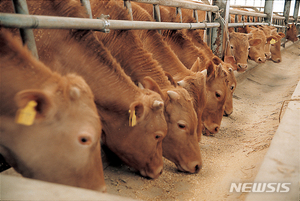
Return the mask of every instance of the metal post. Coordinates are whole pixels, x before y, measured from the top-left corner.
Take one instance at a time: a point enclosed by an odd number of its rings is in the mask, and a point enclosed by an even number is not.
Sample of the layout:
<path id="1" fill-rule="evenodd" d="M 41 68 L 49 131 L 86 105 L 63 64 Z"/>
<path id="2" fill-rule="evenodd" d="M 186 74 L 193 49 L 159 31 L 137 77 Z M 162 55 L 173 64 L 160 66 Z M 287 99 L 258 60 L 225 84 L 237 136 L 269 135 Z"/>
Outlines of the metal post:
<path id="1" fill-rule="evenodd" d="M 230 6 L 230 2 L 226 0 L 213 0 L 213 5 L 218 6 L 220 10 L 223 10 L 223 12 L 219 13 L 213 13 L 213 16 L 214 22 L 219 22 L 221 26 L 218 28 L 213 28 L 212 31 L 211 48 L 215 55 L 216 55 L 221 58 L 223 58 L 224 50 L 225 50 L 224 39 L 225 39 L 224 35 L 225 31 L 228 27 L 229 10 Z"/>
<path id="2" fill-rule="evenodd" d="M 211 46 L 212 42 L 211 44 L 212 33 L 212 29 L 206 29 L 206 35 L 207 39 L 206 40 L 207 44 L 211 50 Z M 211 12 L 207 12 L 206 14 L 207 20 L 210 24 L 212 21 L 212 14 Z"/>
<path id="3" fill-rule="evenodd" d="M 90 2 L 89 0 L 81 0 L 82 5 L 86 8 L 87 12 L 87 14 L 90 16 L 88 17 L 92 19 L 93 17 L 92 16 L 92 12 Z"/>
<path id="4" fill-rule="evenodd" d="M 193 12 L 193 16 L 198 24 L 199 21 L 198 20 L 198 14 L 197 10 L 194 9 Z"/>
<path id="5" fill-rule="evenodd" d="M 264 18 L 264 20 L 267 24 L 268 22 L 270 26 L 271 25 L 273 16 L 273 0 L 265 0 L 264 13 L 267 14 L 267 17 Z"/>
<path id="6" fill-rule="evenodd" d="M 27 44 L 28 48 L 34 56 L 38 59 L 38 54 L 34 37 L 33 30 L 31 29 L 20 29 L 20 33 L 23 43 L 23 44 Z M 15 12 L 15 13 L 24 14 L 29 14 L 28 8 L 26 0 L 12 0 L 13 4 Z"/>
<path id="7" fill-rule="evenodd" d="M 127 9 L 130 15 L 130 18 L 132 22 L 133 20 L 132 7 L 130 1 L 128 0 L 124 0 L 124 5 Z"/>
<path id="8" fill-rule="evenodd" d="M 180 19 L 180 23 L 182 23 L 182 12 L 180 7 L 176 7 L 176 17 L 179 13 Z"/>
<path id="9" fill-rule="evenodd" d="M 291 2 L 290 0 L 285 0 L 284 10 L 283 13 L 284 18 L 285 16 L 284 25 L 286 26 L 288 25 L 289 19 L 290 8 Z M 286 34 L 286 29 L 284 29 L 284 33 Z"/>
<path id="10" fill-rule="evenodd" d="M 297 25 L 297 21 L 299 10 L 300 0 L 296 0 L 294 8 L 293 19 L 294 17 L 294 21 Z"/>

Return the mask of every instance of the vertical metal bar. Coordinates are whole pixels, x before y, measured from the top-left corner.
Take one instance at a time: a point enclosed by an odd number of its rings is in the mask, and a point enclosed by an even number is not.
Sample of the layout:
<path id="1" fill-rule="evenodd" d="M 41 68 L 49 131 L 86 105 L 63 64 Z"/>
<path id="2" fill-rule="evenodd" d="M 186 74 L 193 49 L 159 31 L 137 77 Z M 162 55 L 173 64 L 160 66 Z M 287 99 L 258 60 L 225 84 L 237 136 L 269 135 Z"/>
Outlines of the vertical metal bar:
<path id="1" fill-rule="evenodd" d="M 194 9 L 193 12 L 193 16 L 198 24 L 199 21 L 198 20 L 198 14 L 197 10 Z"/>
<path id="2" fill-rule="evenodd" d="M 212 36 L 212 29 L 210 28 L 211 29 L 206 29 L 206 31 L 207 41 L 206 39 L 207 44 L 211 50 L 211 44 L 212 44 L 211 40 Z M 212 21 L 212 14 L 211 12 L 207 12 L 207 20 L 210 24 Z"/>
<path id="3" fill-rule="evenodd" d="M 161 19 L 159 5 L 157 4 L 153 4 L 153 17 L 157 22 L 161 22 Z"/>
<path id="4" fill-rule="evenodd" d="M 130 18 L 132 22 L 133 20 L 132 8 L 130 0 L 124 0 L 124 5 L 127 9 L 130 15 Z"/>
<path id="5" fill-rule="evenodd" d="M 180 7 L 176 7 L 176 15 L 178 15 L 179 13 L 180 19 L 180 23 L 182 23 L 182 12 Z"/>
<path id="6" fill-rule="evenodd" d="M 87 14 L 90 16 L 88 17 L 92 19 L 93 17 L 92 16 L 92 12 L 90 2 L 89 0 L 81 0 L 82 5 L 86 8 Z"/>
<path id="7" fill-rule="evenodd" d="M 267 17 L 263 19 L 267 23 L 269 23 L 269 25 L 271 25 L 273 16 L 273 0 L 265 0 L 264 13 L 267 14 Z"/>
<path id="8" fill-rule="evenodd" d="M 235 23 L 238 23 L 238 15 L 235 15 Z M 235 32 L 238 32 L 238 27 L 233 28 L 235 29 Z"/>
<path id="9" fill-rule="evenodd" d="M 222 17 L 217 19 L 218 15 L 217 13 L 213 13 L 213 17 L 215 23 L 216 22 L 220 23 L 221 26 L 218 28 L 213 28 L 212 31 L 211 48 L 215 55 L 216 55 L 221 58 L 223 58 L 224 50 L 225 46 L 224 43 L 225 36 L 224 38 L 225 29 L 228 28 L 228 22 L 229 10 L 230 2 L 226 0 L 213 0 L 213 5 L 214 5 L 218 6 L 221 11 L 221 9 L 225 10 L 221 13 L 218 14 Z"/>
<path id="10" fill-rule="evenodd" d="M 297 23 L 297 21 L 299 10 L 300 0 L 296 0 L 294 8 L 293 19 L 294 17 L 294 22 Z"/>
<path id="11" fill-rule="evenodd" d="M 20 33 L 23 43 L 23 44 L 27 44 L 28 48 L 37 59 L 38 59 L 38 54 L 37 50 L 34 36 L 33 31 L 32 29 L 20 29 Z M 15 12 L 16 13 L 25 14 L 29 14 L 28 8 L 26 0 L 12 0 Z"/>
<path id="12" fill-rule="evenodd" d="M 157 22 L 161 22 L 161 19 L 159 5 L 157 4 L 153 4 L 153 17 Z M 161 35 L 161 30 L 159 30 L 158 31 Z"/>
<path id="13" fill-rule="evenodd" d="M 286 29 L 287 30 L 286 26 L 288 26 L 289 21 L 289 17 L 290 9 L 291 1 L 289 0 L 285 0 L 284 11 L 283 10 L 283 15 L 285 18 L 283 21 L 283 25 L 286 27 L 282 29 L 283 33 L 287 34 L 286 33 Z"/>

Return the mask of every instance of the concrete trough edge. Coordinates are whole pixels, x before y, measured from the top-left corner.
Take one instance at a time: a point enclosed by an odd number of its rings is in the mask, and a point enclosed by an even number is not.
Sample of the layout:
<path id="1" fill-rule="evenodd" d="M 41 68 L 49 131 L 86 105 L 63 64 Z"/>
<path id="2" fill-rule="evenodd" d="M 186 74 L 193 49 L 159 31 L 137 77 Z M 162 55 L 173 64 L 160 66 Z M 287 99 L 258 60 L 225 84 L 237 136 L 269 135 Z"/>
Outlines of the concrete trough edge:
<path id="1" fill-rule="evenodd" d="M 119 196 L 85 189 L 69 186 L 42 181 L 20 177 L 0 174 L 0 200 L 17 200 L 19 201 L 24 200 L 29 200 L 33 201 L 38 200 L 63 200 L 65 201 L 85 200 L 110 201 L 134 201 L 134 199 Z"/>
<path id="2" fill-rule="evenodd" d="M 283 201 L 281 200 L 290 201 L 294 201 L 299 200 L 300 166 L 300 115 L 300 80 L 291 98 L 295 101 L 289 101 L 285 112 L 282 118 L 278 128 L 274 136 L 268 151 L 264 158 L 263 162 L 255 179 L 253 184 L 248 185 L 247 191 L 249 192 L 245 200 L 248 201 Z M 253 192 L 253 187 L 255 183 L 257 187 L 261 182 L 261 186 L 266 185 L 264 192 Z"/>

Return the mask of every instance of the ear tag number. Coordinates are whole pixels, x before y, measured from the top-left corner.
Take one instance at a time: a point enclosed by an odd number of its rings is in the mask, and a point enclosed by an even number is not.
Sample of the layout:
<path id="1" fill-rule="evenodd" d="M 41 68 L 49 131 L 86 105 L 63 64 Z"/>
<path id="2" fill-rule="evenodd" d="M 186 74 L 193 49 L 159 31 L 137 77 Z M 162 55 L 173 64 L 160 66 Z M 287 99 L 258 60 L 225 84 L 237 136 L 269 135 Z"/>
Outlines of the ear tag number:
<path id="1" fill-rule="evenodd" d="M 129 110 L 130 115 L 129 118 L 129 126 L 133 127 L 137 124 L 136 121 L 136 117 L 135 110 L 133 111 Z"/>
<path id="2" fill-rule="evenodd" d="M 36 114 L 35 106 L 37 105 L 37 102 L 33 101 L 29 101 L 26 106 L 25 108 L 21 109 L 18 110 L 17 113 L 15 121 L 16 123 L 28 126 L 32 125 L 34 121 Z"/>

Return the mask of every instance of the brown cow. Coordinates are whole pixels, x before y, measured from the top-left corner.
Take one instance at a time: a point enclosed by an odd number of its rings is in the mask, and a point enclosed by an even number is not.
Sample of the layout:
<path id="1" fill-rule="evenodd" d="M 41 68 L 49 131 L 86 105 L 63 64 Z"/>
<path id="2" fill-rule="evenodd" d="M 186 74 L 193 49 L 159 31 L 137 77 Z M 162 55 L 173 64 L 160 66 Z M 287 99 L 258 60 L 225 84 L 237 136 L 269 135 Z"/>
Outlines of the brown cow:
<path id="1" fill-rule="evenodd" d="M 129 75 L 135 83 L 142 83 L 146 86 L 144 78 L 149 76 L 158 83 L 160 93 L 165 103 L 165 115 L 168 125 L 168 133 L 163 142 L 163 156 L 175 163 L 179 170 L 192 173 L 197 173 L 200 169 L 202 165 L 200 150 L 197 140 L 197 135 L 196 131 L 197 125 L 197 117 L 193 107 L 193 103 L 190 96 L 186 90 L 181 87 L 176 85 L 172 85 L 163 71 L 160 65 L 153 59 L 151 54 L 144 49 L 141 41 L 138 36 L 136 31 L 111 30 L 109 34 L 96 33 L 98 39 L 102 41 L 105 46 L 110 50 L 113 55 L 121 65 L 127 75 Z M 109 14 L 111 19 L 126 20 L 130 19 L 128 12 L 125 8 L 122 1 L 91 1 L 91 5 L 94 16 L 98 16 L 101 14 Z"/>
<path id="2" fill-rule="evenodd" d="M 0 27 L 0 61 L 1 76 L 0 99 L 1 105 L 0 109 L 1 115 L 0 152 L 8 163 L 18 172 L 25 177 L 79 187 L 105 192 L 106 188 L 104 180 L 103 170 L 100 149 L 100 137 L 102 128 L 95 104 L 93 95 L 91 90 L 82 78 L 73 74 L 67 74 L 64 76 L 54 73 L 41 62 L 35 59 L 25 46 L 23 47 L 20 40 L 12 37 L 12 34 Z"/>
<path id="3" fill-rule="evenodd" d="M 288 26 L 286 30 L 286 39 L 289 41 L 295 42 L 298 41 L 298 36 L 297 38 L 298 33 L 297 28 L 295 24 L 296 23 L 291 23 L 293 24 L 288 24 Z"/>
<path id="4" fill-rule="evenodd" d="M 90 31 L 46 30 L 35 30 L 36 41 L 39 52 L 40 59 L 50 67 L 55 70 L 63 74 L 70 72 L 75 72 L 79 74 L 84 78 L 91 88 L 94 94 L 97 107 L 102 120 L 103 130 L 102 139 L 104 144 L 129 166 L 139 171 L 141 175 L 152 178 L 157 178 L 162 172 L 163 167 L 162 150 L 162 141 L 167 132 L 167 126 L 164 115 L 163 101 L 160 95 L 148 89 L 141 89 L 136 86 L 124 72 L 116 61 L 102 43 L 96 40 L 94 34 Z M 81 5 L 79 1 L 50 1 L 27 1 L 30 13 L 54 16 L 79 17 L 87 17 L 85 9 Z M 149 88 L 155 88 L 156 83 L 150 81 Z"/>

